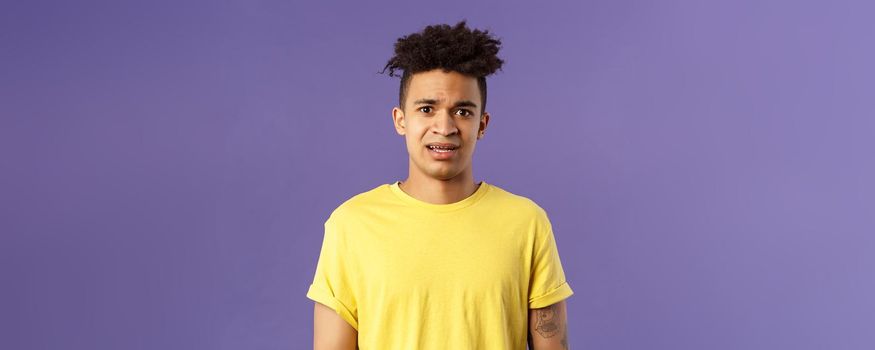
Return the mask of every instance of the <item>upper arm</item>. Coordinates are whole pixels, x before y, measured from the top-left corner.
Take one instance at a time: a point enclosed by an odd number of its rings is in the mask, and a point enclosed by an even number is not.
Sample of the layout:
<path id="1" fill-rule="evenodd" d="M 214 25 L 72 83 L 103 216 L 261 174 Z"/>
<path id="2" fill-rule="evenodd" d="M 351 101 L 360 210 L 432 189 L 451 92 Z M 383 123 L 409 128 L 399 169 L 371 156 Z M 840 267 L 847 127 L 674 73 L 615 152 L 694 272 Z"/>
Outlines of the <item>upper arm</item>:
<path id="1" fill-rule="evenodd" d="M 314 302 L 314 350 L 353 350 L 357 349 L 357 331 L 334 310 L 329 307 L 318 302 Z"/>
<path id="2" fill-rule="evenodd" d="M 544 350 L 553 349 L 568 349 L 567 332 L 567 308 L 566 301 L 563 300 L 542 308 L 529 309 L 529 326 L 528 343 L 530 349 Z"/>

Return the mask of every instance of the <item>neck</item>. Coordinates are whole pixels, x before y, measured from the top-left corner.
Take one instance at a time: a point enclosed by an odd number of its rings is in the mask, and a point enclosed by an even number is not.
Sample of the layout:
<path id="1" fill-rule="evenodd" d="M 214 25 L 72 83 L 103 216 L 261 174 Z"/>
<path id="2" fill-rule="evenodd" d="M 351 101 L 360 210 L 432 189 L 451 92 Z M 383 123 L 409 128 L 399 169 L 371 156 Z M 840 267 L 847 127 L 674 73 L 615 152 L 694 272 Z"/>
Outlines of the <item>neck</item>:
<path id="1" fill-rule="evenodd" d="M 405 180 L 403 180 L 399 186 L 404 192 L 415 198 L 428 203 L 435 204 L 449 204 L 458 202 L 472 195 L 479 188 L 479 184 L 474 182 L 473 175 L 470 171 L 465 171 L 457 176 L 446 180 L 432 178 L 412 171 Z"/>

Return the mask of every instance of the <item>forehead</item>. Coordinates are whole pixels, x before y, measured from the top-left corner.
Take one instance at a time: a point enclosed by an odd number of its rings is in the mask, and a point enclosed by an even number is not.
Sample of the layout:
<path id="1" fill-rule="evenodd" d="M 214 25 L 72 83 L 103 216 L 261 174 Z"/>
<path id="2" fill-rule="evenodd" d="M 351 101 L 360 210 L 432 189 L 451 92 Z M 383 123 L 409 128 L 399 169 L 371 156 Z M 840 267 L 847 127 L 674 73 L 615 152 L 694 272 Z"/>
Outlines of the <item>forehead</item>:
<path id="1" fill-rule="evenodd" d="M 436 99 L 441 103 L 451 103 L 457 100 L 479 100 L 480 94 L 476 78 L 453 71 L 445 72 L 441 69 L 437 69 L 429 71 L 416 73 L 412 75 L 408 89 L 407 95 L 410 100 L 414 100 L 424 98 Z"/>

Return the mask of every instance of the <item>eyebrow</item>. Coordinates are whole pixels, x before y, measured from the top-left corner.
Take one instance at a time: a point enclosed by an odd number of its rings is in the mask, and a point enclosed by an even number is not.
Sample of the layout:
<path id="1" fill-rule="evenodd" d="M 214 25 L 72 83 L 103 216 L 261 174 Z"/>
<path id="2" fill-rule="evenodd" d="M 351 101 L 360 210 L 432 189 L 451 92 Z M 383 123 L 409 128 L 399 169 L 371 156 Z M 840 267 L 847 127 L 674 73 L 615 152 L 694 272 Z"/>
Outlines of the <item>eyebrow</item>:
<path id="1" fill-rule="evenodd" d="M 470 107 L 477 108 L 477 104 L 469 100 L 462 100 L 455 103 L 453 107 Z M 425 98 L 414 101 L 414 105 L 426 104 L 431 105 L 437 104 L 438 100 L 434 99 Z"/>

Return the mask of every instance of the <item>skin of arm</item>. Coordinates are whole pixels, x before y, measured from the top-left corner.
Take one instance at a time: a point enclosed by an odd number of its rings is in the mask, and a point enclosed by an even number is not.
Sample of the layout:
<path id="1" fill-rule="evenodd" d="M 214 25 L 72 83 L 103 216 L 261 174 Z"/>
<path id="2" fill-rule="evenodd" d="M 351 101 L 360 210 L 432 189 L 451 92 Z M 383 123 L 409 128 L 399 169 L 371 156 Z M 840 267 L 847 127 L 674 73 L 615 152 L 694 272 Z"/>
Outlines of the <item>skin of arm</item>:
<path id="1" fill-rule="evenodd" d="M 565 300 L 561 301 L 545 307 L 536 309 L 529 309 L 529 329 L 527 342 L 530 350 L 564 350 L 568 349 L 567 330 L 567 306 Z"/>
<path id="2" fill-rule="evenodd" d="M 314 302 L 314 350 L 354 350 L 358 349 L 357 342 L 357 331 L 347 322 L 331 308 L 318 302 Z"/>

